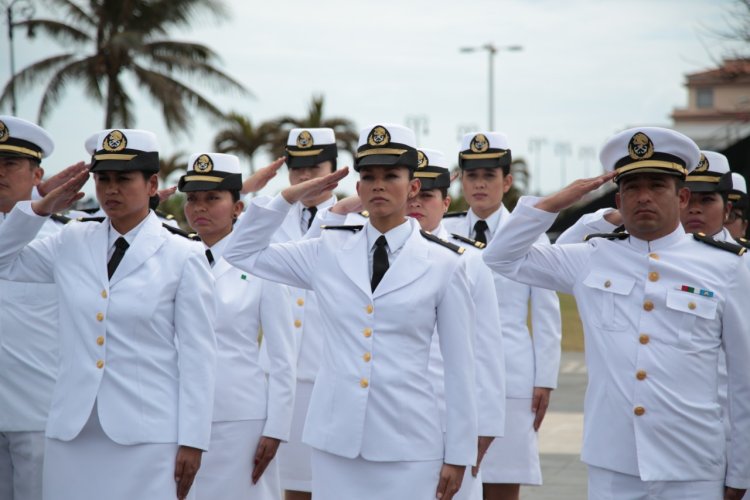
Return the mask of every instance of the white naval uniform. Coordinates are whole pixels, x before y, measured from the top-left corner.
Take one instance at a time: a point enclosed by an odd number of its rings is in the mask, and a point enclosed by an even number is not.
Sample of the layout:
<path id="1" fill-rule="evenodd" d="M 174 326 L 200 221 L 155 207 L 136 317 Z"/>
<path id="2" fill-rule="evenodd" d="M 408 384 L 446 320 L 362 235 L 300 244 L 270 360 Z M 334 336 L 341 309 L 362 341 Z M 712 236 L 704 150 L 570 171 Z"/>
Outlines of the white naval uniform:
<path id="1" fill-rule="evenodd" d="M 475 329 L 474 350 L 476 374 L 477 405 L 478 415 L 478 436 L 503 437 L 505 426 L 505 359 L 503 350 L 502 325 L 497 305 L 498 303 L 492 274 L 481 258 L 481 250 L 453 237 L 441 224 L 432 233 L 438 237 L 465 248 L 464 256 L 471 295 L 475 306 Z M 433 335 L 430 353 L 429 369 L 434 388 L 440 402 L 441 419 L 444 420 L 445 411 L 444 376 L 443 360 L 437 335 Z M 467 467 L 460 491 L 454 496 L 454 500 L 483 500 L 481 468 L 476 478 L 471 473 L 471 468 Z"/>
<path id="2" fill-rule="evenodd" d="M 314 291 L 290 286 L 290 305 L 292 313 L 292 322 L 295 341 L 297 370 L 296 393 L 292 418 L 292 427 L 288 441 L 280 446 L 277 458 L 281 476 L 282 489 L 310 492 L 312 476 L 310 461 L 311 451 L 309 446 L 302 442 L 302 433 L 310 397 L 322 354 L 323 338 L 322 331 L 323 327 Z M 294 204 L 273 236 L 273 243 L 301 240 L 305 236 L 310 214 L 302 203 L 298 202 Z M 319 212 L 334 205 L 337 199 L 333 196 L 317 206 Z M 267 358 L 264 345 L 261 349 L 264 361 Z"/>
<path id="3" fill-rule="evenodd" d="M 734 488 L 750 487 L 750 378 L 745 365 L 750 356 L 750 339 L 745 324 L 745 293 L 750 285 L 750 272 L 741 257 L 696 241 L 680 227 L 668 235 L 650 242 L 631 237 L 621 240 L 594 238 L 587 243 L 545 246 L 534 245 L 535 239 L 551 225 L 557 215 L 534 208 L 537 198 L 522 198 L 500 237 L 494 239 L 482 255 L 492 269 L 533 285 L 551 287 L 575 295 L 584 327 L 589 383 L 586 394 L 582 460 L 591 466 L 638 478 L 643 482 L 722 481 Z M 731 432 L 726 448 L 717 393 L 719 352 L 722 344 L 727 354 Z M 589 491 L 590 498 L 608 498 L 603 492 Z M 612 498 L 633 498 L 624 491 Z M 693 287 L 695 293 L 681 290 L 683 286 Z M 589 487 L 598 488 L 596 480 Z"/>
<path id="4" fill-rule="evenodd" d="M 54 284 L 6 281 L 0 281 L 0 500 L 40 500 L 42 496 L 42 469 L 44 453 L 44 431 L 56 376 L 58 359 L 57 320 L 58 315 L 57 296 Z M 58 233 L 63 225 L 50 219 L 46 221 L 36 238 L 43 238 Z M 0 213 L 0 226 L 8 215 Z"/>
<path id="5" fill-rule="evenodd" d="M 222 256 L 228 240 L 228 235 L 210 248 L 214 261 L 212 272 L 215 280 L 217 357 L 216 384 L 210 449 L 204 456 L 195 481 L 196 499 L 250 499 L 273 500 L 280 499 L 281 491 L 276 460 L 272 461 L 258 482 L 253 485 L 250 479 L 254 465 L 253 460 L 261 436 L 284 440 L 288 439 L 294 402 L 295 376 L 294 344 L 288 287 L 258 278 L 231 266 Z M 268 381 L 259 361 L 259 332 L 261 328 L 269 357 L 270 369 Z"/>
<path id="6" fill-rule="evenodd" d="M 123 236 L 133 240 L 110 281 L 107 277 L 108 252 L 117 236 L 109 222 L 70 224 L 53 237 L 31 241 L 48 218 L 35 215 L 29 202 L 18 203 L 0 229 L 0 276 L 6 279 L 56 284 L 59 306 L 60 365 L 46 429 L 47 443 L 44 475 L 45 499 L 105 497 L 111 499 L 152 498 L 175 493 L 174 459 L 178 444 L 206 450 L 210 440 L 212 401 L 214 389 L 215 341 L 213 326 L 213 281 L 201 246 L 165 230 L 152 211 L 137 228 Z"/>
<path id="7" fill-rule="evenodd" d="M 390 236 L 391 266 L 373 294 L 370 287 L 371 231 L 377 232 L 367 223 L 362 231 L 328 230 L 320 237 L 292 243 L 270 245 L 271 236 L 291 206 L 279 195 L 264 207 L 254 201 L 234 232 L 224 256 L 231 264 L 263 277 L 315 290 L 325 333 L 323 351 L 302 439 L 316 450 L 313 456 L 313 495 L 318 500 L 349 498 L 365 500 L 383 497 L 383 490 L 368 488 L 366 479 L 402 471 L 392 484 L 414 483 L 409 490 L 395 488 L 387 498 L 410 500 L 433 499 L 441 462 L 471 466 L 476 460 L 477 423 L 471 338 L 473 306 L 469 294 L 464 265 L 457 254 L 421 236 L 418 224 L 412 219 L 388 232 Z M 444 439 L 435 396 L 427 370 L 431 338 L 437 323 L 446 369 L 446 430 Z M 421 469 L 411 477 L 407 471 Z M 397 462 L 410 462 L 400 469 Z"/>
<path id="8" fill-rule="evenodd" d="M 531 410 L 534 387 L 556 388 L 561 354 L 561 322 L 558 296 L 553 291 L 516 282 L 493 272 L 503 333 L 506 376 L 506 416 L 504 437 L 493 442 L 482 463 L 482 474 L 484 483 L 515 483 L 537 485 L 542 483 L 541 469 L 538 450 L 538 435 L 533 428 L 534 414 Z M 474 225 L 480 218 L 470 209 L 466 215 L 443 218 L 443 226 L 448 232 L 475 239 Z M 502 231 L 502 226 L 510 215 L 506 207 L 502 206 L 486 220 L 488 226 L 487 241 Z M 533 336 L 529 331 L 527 320 L 530 308 Z M 539 236 L 539 243 L 550 243 L 545 234 Z"/>

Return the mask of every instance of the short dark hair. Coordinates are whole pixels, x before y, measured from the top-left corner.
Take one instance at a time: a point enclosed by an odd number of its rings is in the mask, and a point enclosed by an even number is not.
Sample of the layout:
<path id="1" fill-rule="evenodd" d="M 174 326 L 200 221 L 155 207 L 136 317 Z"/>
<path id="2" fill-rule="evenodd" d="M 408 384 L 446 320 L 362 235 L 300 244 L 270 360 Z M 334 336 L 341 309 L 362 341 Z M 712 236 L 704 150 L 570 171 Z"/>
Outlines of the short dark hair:
<path id="1" fill-rule="evenodd" d="M 229 191 L 232 196 L 233 202 L 235 202 L 235 203 L 239 201 L 241 196 L 240 190 L 229 190 Z"/>

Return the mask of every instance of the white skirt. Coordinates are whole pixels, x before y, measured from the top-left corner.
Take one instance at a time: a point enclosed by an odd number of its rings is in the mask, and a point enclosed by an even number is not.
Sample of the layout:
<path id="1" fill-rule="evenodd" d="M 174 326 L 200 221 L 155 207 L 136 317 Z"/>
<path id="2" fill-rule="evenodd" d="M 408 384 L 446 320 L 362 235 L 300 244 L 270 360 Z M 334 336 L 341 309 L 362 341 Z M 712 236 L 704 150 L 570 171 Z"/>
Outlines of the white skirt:
<path id="1" fill-rule="evenodd" d="M 588 498 L 599 500 L 628 500 L 632 499 L 653 500 L 720 500 L 724 498 L 724 481 L 643 481 L 638 477 L 588 465 Z"/>
<path id="2" fill-rule="evenodd" d="M 312 448 L 312 495 L 315 500 L 384 500 L 435 500 L 442 460 L 425 461 L 381 462 L 368 461 L 360 457 L 348 459 Z"/>
<path id="3" fill-rule="evenodd" d="M 531 410 L 532 399 L 524 399 L 506 398 L 506 419 L 504 437 L 495 439 L 491 445 L 481 464 L 482 477 L 483 483 L 498 484 L 513 484 L 542 485 L 542 479 L 538 447 L 538 433 L 533 429 L 534 415 Z"/>
<path id="4" fill-rule="evenodd" d="M 95 404 L 90 417 L 77 437 L 70 441 L 46 438 L 43 479 L 43 500 L 84 500 L 104 498 L 108 500 L 163 500 L 176 498 L 176 484 L 174 479 L 175 461 L 178 447 L 176 443 L 156 444 L 120 445 L 111 440 L 104 432 L 100 424 Z M 192 489 L 188 498 L 194 498 Z"/>
<path id="5" fill-rule="evenodd" d="M 253 460 L 266 420 L 243 420 L 245 421 L 213 422 L 209 451 L 203 454 L 202 462 L 193 487 L 197 500 L 229 499 L 234 500 L 280 500 L 281 496 L 278 468 L 274 458 L 257 483 L 253 485 L 251 477 L 254 464 Z"/>
<path id="6" fill-rule="evenodd" d="M 291 430 L 288 442 L 281 444 L 277 455 L 278 466 L 280 473 L 282 489 L 293 491 L 312 492 L 311 447 L 302 442 L 302 435 L 314 382 L 302 381 L 297 381 Z"/>

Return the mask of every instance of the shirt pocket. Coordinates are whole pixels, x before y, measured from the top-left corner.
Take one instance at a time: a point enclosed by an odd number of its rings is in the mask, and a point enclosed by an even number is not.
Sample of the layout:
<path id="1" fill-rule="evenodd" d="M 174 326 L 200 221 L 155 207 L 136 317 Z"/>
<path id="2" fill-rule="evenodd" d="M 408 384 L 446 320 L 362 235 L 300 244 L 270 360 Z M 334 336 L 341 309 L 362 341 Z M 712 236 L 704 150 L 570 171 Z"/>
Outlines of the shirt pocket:
<path id="1" fill-rule="evenodd" d="M 598 327 L 607 330 L 625 330 L 628 326 L 627 299 L 634 287 L 636 280 L 631 277 L 615 274 L 607 274 L 592 272 L 581 283 L 592 291 L 593 300 L 591 313 Z"/>
<path id="2" fill-rule="evenodd" d="M 683 347 L 694 347 L 695 342 L 699 340 L 696 334 L 697 330 L 696 323 L 701 319 L 712 321 L 716 318 L 718 303 L 716 299 L 702 296 L 678 290 L 668 290 L 666 305 L 671 310 L 680 313 L 677 324 L 678 328 L 678 346 Z M 714 339 L 702 339 L 711 341 L 713 343 L 718 341 L 718 338 Z"/>

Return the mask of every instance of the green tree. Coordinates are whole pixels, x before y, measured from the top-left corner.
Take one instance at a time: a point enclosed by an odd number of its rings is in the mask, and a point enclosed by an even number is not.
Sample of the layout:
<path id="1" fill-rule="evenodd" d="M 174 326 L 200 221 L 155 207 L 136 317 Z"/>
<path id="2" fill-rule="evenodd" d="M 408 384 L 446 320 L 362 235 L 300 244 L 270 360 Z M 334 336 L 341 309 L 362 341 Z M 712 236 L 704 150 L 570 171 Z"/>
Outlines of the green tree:
<path id="1" fill-rule="evenodd" d="M 354 155 L 356 151 L 359 134 L 353 121 L 342 117 L 324 117 L 324 95 L 313 95 L 307 115 L 301 118 L 297 118 L 290 116 L 284 116 L 274 120 L 276 129 L 269 144 L 272 157 L 283 156 L 289 130 L 293 128 L 332 128 L 335 133 L 339 150 L 345 150 Z"/>
<path id="2" fill-rule="evenodd" d="M 257 126 L 248 117 L 235 112 L 227 114 L 227 126 L 216 134 L 214 141 L 215 152 L 233 154 L 248 161 L 251 176 L 255 171 L 253 159 L 256 152 L 263 147 L 270 146 L 278 135 L 278 125 L 274 122 L 264 122 Z M 283 152 L 277 156 L 283 156 Z"/>
<path id="3" fill-rule="evenodd" d="M 134 123 L 133 100 L 125 84 L 126 75 L 132 78 L 139 88 L 144 90 L 162 110 L 163 117 L 170 132 L 187 130 L 195 110 L 220 118 L 222 112 L 203 95 L 178 79 L 177 74 L 192 81 L 210 84 L 214 89 L 247 92 L 242 85 L 217 68 L 218 56 L 203 44 L 170 40 L 169 35 L 173 29 L 187 27 L 195 15 L 205 11 L 225 16 L 225 9 L 221 0 L 91 0 L 87 2 L 68 0 L 49 0 L 49 5 L 57 5 L 64 20 L 38 18 L 19 23 L 31 32 L 44 34 L 59 42 L 66 52 L 43 59 L 24 68 L 9 81 L 0 96 L 0 106 L 9 99 L 12 85 L 19 91 L 46 82 L 38 113 L 38 122 L 42 123 L 61 98 L 67 85 L 73 82 L 83 85 L 86 94 L 105 109 L 104 127 L 131 127 Z"/>

